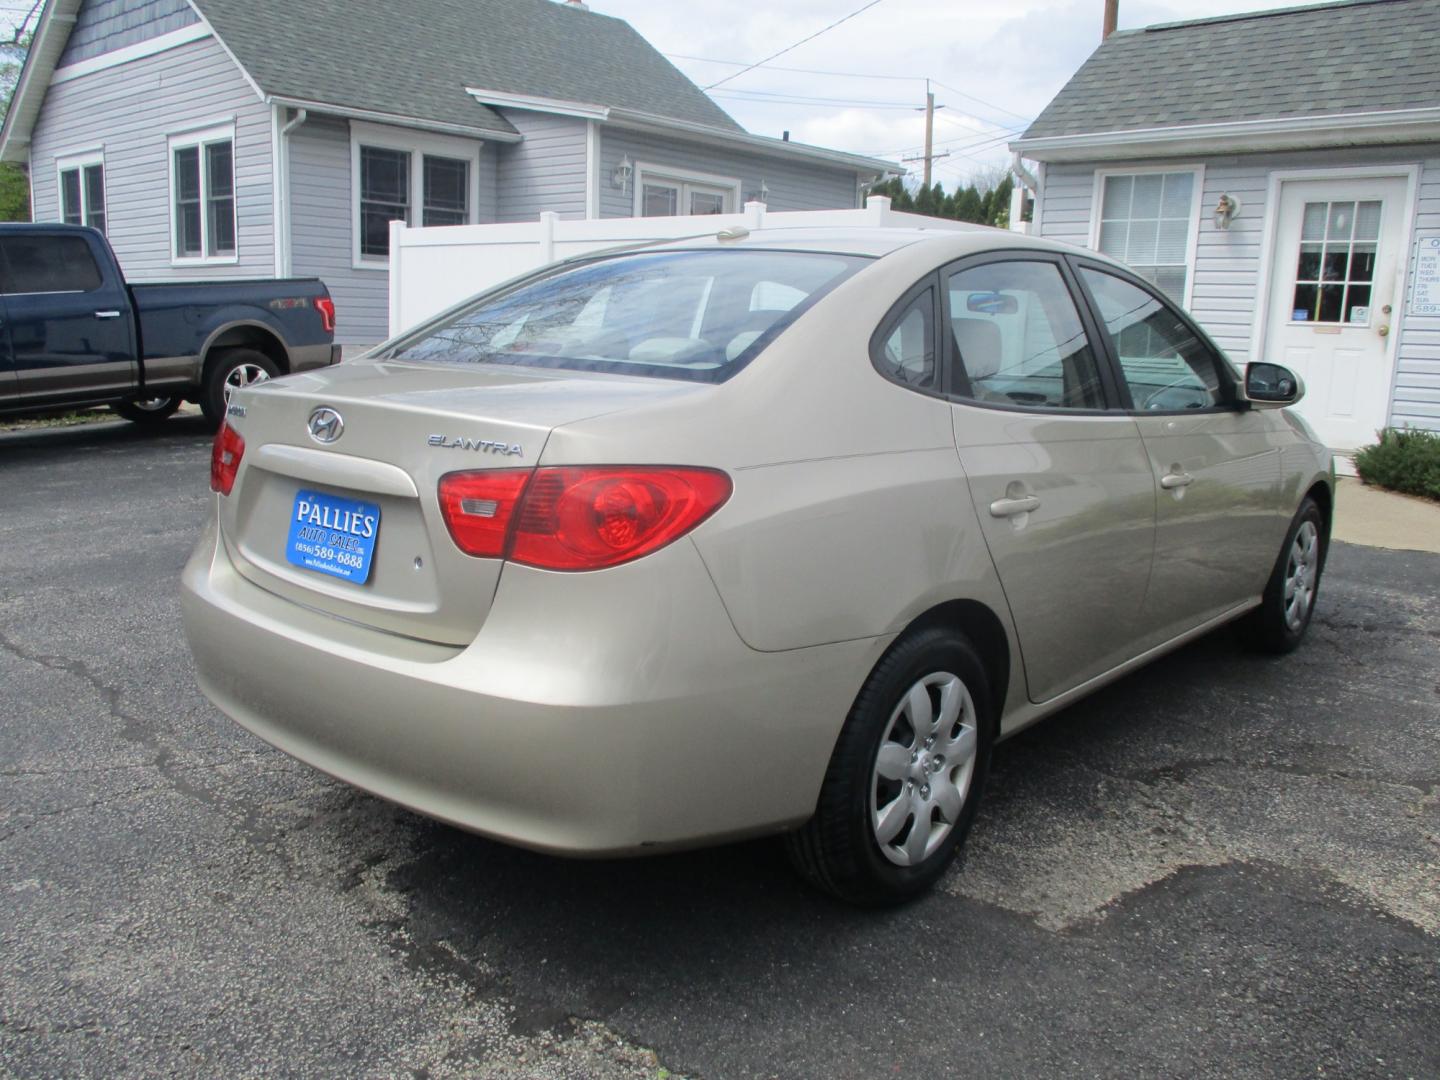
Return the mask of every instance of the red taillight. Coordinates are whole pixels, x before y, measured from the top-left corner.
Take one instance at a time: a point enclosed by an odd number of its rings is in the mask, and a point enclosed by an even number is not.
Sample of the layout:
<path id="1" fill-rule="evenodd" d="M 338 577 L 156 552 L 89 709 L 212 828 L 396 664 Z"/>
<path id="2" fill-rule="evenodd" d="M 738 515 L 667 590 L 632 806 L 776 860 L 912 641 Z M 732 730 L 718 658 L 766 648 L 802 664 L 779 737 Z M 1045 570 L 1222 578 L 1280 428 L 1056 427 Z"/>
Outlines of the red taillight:
<path id="1" fill-rule="evenodd" d="M 329 297 L 315 299 L 314 306 L 321 316 L 323 330 L 328 333 L 334 333 L 336 324 L 336 309 L 333 299 Z"/>
<path id="2" fill-rule="evenodd" d="M 473 472 L 448 474 L 440 482 L 440 504 L 448 527 L 458 546 L 469 554 L 506 558 L 526 565 L 555 570 L 593 570 L 617 565 L 653 552 L 695 528 L 727 500 L 733 488 L 729 476 L 717 470 L 679 467 L 591 467 Z"/>
<path id="3" fill-rule="evenodd" d="M 531 474 L 530 469 L 508 469 L 473 472 L 457 472 L 444 475 L 439 482 L 439 503 L 446 525 L 457 546 L 468 554 L 481 557 L 504 557 L 509 528 L 517 503 Z"/>
<path id="4" fill-rule="evenodd" d="M 223 423 L 216 435 L 213 443 L 210 474 L 210 485 L 212 490 L 226 496 L 231 493 L 244 452 L 244 439 L 228 423 Z"/>

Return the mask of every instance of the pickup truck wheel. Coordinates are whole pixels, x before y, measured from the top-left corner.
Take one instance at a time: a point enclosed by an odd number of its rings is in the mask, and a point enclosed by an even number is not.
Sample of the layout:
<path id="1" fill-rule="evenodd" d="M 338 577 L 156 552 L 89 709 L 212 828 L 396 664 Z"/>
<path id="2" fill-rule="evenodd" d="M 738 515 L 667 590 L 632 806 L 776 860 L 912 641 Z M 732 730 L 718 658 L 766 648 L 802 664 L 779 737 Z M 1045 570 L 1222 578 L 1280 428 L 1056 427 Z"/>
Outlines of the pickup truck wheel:
<path id="1" fill-rule="evenodd" d="M 182 398 L 178 396 L 141 399 L 112 403 L 109 408 L 118 416 L 135 423 L 148 425 L 162 422 L 175 413 L 182 403 Z"/>
<path id="2" fill-rule="evenodd" d="M 200 404 L 206 418 L 218 424 L 223 418 L 229 397 L 233 390 L 267 380 L 280 374 L 278 366 L 264 354 L 252 349 L 233 349 L 213 356 L 207 361 L 200 397 Z"/>

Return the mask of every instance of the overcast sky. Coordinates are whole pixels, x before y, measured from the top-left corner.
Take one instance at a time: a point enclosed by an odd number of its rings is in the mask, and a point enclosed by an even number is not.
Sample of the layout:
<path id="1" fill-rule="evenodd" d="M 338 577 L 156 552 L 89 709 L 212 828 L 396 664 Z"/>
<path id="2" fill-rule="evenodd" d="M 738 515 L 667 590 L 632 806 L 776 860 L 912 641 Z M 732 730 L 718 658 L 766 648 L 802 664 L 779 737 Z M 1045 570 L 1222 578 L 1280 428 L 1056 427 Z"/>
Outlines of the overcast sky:
<path id="1" fill-rule="evenodd" d="M 949 150 L 952 156 L 937 161 L 935 178 L 947 188 L 987 167 L 1009 162 L 1003 141 L 1037 114 L 1100 42 L 1104 0 L 950 0 L 883 0 L 878 5 L 760 69 L 752 70 L 710 92 L 717 102 L 750 132 L 778 136 L 787 128 L 795 140 L 894 159 L 922 152 L 925 76 L 937 80 L 936 150 Z M 742 69 L 738 66 L 681 58 L 696 57 L 747 63 L 762 59 L 860 7 L 864 0 L 796 0 L 753 7 L 722 0 L 588 0 L 593 11 L 624 18 L 702 88 Z M 1120 29 L 1294 4 L 1295 0 L 1120 0 Z M 781 66 L 847 75 L 783 71 Z"/>

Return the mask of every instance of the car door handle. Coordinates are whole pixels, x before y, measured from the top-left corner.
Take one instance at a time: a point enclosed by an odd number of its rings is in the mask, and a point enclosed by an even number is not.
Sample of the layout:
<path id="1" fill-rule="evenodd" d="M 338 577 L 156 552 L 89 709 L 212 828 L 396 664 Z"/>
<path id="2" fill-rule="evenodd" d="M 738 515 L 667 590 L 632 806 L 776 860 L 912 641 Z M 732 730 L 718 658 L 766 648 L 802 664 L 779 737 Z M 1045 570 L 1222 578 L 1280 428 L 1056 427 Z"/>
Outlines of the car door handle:
<path id="1" fill-rule="evenodd" d="M 1163 489 L 1169 490 L 1186 487 L 1193 482 L 1194 477 L 1187 473 L 1181 472 L 1171 472 L 1161 477 L 1160 484 Z"/>
<path id="2" fill-rule="evenodd" d="M 102 310 L 94 312 L 97 319 L 110 319 L 119 318 L 122 313 L 118 310 Z"/>
<path id="3" fill-rule="evenodd" d="M 1031 495 L 1021 497 L 1015 498 L 1004 498 L 993 501 L 989 507 L 989 512 L 993 517 L 1004 518 L 1033 511 L 1041 505 L 1038 497 Z"/>

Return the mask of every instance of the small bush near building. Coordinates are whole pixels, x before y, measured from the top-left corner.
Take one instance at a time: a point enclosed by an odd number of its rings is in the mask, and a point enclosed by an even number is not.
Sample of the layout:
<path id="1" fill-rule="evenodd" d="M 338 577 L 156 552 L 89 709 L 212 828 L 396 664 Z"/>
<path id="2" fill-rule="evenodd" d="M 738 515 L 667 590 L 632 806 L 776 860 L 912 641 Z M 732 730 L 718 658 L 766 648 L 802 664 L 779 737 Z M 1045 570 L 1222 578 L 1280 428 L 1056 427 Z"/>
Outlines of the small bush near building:
<path id="1" fill-rule="evenodd" d="M 1440 500 L 1440 433 L 1417 430 L 1388 429 L 1381 432 L 1379 442 L 1363 448 L 1356 453 L 1354 460 L 1358 474 L 1365 482 L 1403 493 Z"/>

